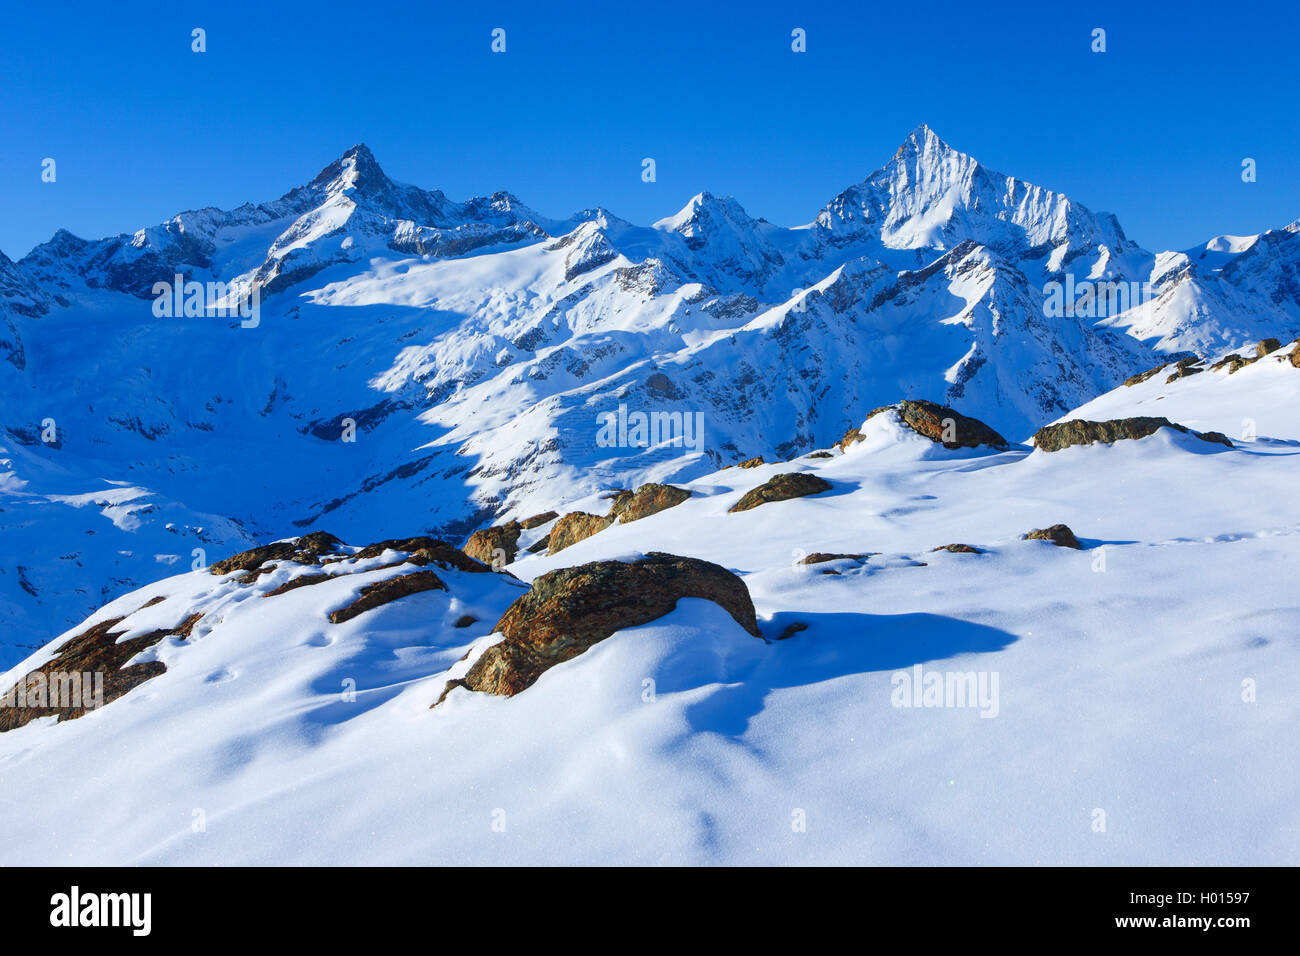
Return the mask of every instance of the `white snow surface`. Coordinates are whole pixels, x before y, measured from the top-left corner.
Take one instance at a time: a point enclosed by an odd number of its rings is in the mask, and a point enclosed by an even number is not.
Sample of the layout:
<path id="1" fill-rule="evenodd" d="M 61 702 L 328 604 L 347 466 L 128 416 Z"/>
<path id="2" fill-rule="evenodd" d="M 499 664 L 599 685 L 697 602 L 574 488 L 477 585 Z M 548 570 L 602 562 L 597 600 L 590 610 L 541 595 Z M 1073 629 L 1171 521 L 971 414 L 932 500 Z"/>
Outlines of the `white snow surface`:
<path id="1" fill-rule="evenodd" d="M 617 633 L 510 699 L 457 690 L 430 710 L 444 683 L 493 640 L 492 623 L 525 586 L 506 576 L 439 571 L 449 591 L 418 593 L 336 626 L 325 619 L 363 584 L 400 570 L 368 570 L 264 600 L 258 595 L 309 569 L 286 563 L 251 586 L 197 571 L 168 578 L 111 602 L 86 623 L 127 614 L 128 634 L 174 625 L 197 610 L 205 614 L 190 640 L 166 640 L 137 658 L 163 660 L 168 670 L 92 715 L 56 725 L 51 717 L 0 736 L 0 862 L 88 864 L 808 863 L 827 864 L 1295 864 L 1300 861 L 1300 765 L 1294 760 L 1300 674 L 1294 570 L 1299 554 L 1300 370 L 1267 359 L 1236 373 L 1122 387 L 1068 417 L 1152 414 L 1230 432 L 1234 449 L 1165 429 L 1145 439 L 1046 451 L 944 450 L 907 431 L 892 414 L 875 415 L 845 453 L 701 475 L 685 504 L 629 524 L 617 524 L 553 556 L 526 556 L 508 569 L 525 581 L 554 568 L 660 550 L 714 561 L 740 574 L 754 599 L 765 640 L 754 639 L 712 602 L 685 598 L 665 618 Z M 927 671 L 997 674 L 996 716 L 971 708 L 894 707 L 894 678 L 919 664 Z M 833 490 L 732 515 L 726 511 L 748 488 L 790 470 L 820 474 Z M 1086 547 L 1078 552 L 1019 535 L 1066 522 Z M 810 551 L 873 554 L 863 563 L 795 564 Z M 57 640 L 5 675 L 5 684 L 50 657 Z M 951 541 L 973 544 L 983 555 L 929 551 Z M 1258 435 L 1243 442 L 1230 424 L 1254 417 Z M 481 622 L 459 631 L 450 624 L 467 612 Z M 775 640 L 794 621 L 808 629 Z M 575 507 L 604 510 L 595 495 Z"/>

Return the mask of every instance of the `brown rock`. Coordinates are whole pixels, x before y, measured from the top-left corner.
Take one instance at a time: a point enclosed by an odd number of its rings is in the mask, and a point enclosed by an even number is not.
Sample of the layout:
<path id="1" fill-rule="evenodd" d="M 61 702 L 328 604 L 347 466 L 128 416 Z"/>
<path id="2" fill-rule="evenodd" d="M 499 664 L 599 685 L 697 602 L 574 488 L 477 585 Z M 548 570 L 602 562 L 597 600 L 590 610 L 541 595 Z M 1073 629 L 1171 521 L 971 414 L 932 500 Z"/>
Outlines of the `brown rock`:
<path id="1" fill-rule="evenodd" d="M 931 549 L 932 552 L 943 551 L 954 553 L 962 553 L 981 554 L 985 552 L 967 544 L 957 543 L 952 543 L 940 546 Z"/>
<path id="2" fill-rule="evenodd" d="M 819 450 L 809 453 L 806 457 L 814 459 L 820 459 L 831 458 L 835 457 L 832 452 Z"/>
<path id="3" fill-rule="evenodd" d="M 832 561 L 850 559 L 861 562 L 867 560 L 872 553 L 855 553 L 849 554 L 813 552 L 797 563 L 801 565 L 813 565 Z"/>
<path id="4" fill-rule="evenodd" d="M 791 637 L 795 634 L 806 630 L 809 626 L 805 623 L 796 621 L 786 626 L 776 640 L 780 641 L 785 640 Z"/>
<path id="5" fill-rule="evenodd" d="M 1236 353 L 1232 353 L 1210 366 L 1210 371 L 1217 371 L 1228 366 L 1228 373 L 1231 374 L 1243 367 L 1252 363 L 1254 359 L 1246 359 Z"/>
<path id="6" fill-rule="evenodd" d="M 213 575 L 222 575 L 236 571 L 257 572 L 267 561 L 291 560 L 301 564 L 318 565 L 320 556 L 337 552 L 341 542 L 331 534 L 317 531 L 288 541 L 276 542 L 244 551 L 215 563 L 209 569 Z"/>
<path id="7" fill-rule="evenodd" d="M 1025 538 L 1031 540 L 1046 540 L 1058 546 L 1082 550 L 1081 545 L 1070 528 L 1063 524 L 1057 524 L 1044 529 L 1035 529 L 1028 532 Z"/>
<path id="8" fill-rule="evenodd" d="M 471 615 L 463 615 L 457 619 L 453 626 L 458 629 L 468 627 L 478 622 L 478 618 Z"/>
<path id="9" fill-rule="evenodd" d="M 558 517 L 558 513 L 554 511 L 548 511 L 541 514 L 535 515 L 525 519 L 520 523 L 524 530 L 530 530 L 548 522 Z"/>
<path id="10" fill-rule="evenodd" d="M 518 552 L 518 542 L 523 526 L 515 520 L 503 525 L 491 527 L 472 532 L 463 549 L 466 555 L 489 565 L 506 564 L 513 562 Z"/>
<path id="11" fill-rule="evenodd" d="M 1189 366 L 1179 369 L 1166 378 L 1166 384 L 1169 384 L 1179 379 L 1203 372 L 1205 369 L 1193 366 Z"/>
<path id="12" fill-rule="evenodd" d="M 1231 442 L 1219 433 L 1199 433 L 1161 417 L 1133 417 L 1124 419 L 1099 422 L 1083 420 L 1074 420 L 1042 427 L 1035 435 L 1033 441 L 1037 448 L 1047 452 L 1053 452 L 1075 445 L 1088 445 L 1095 442 L 1112 443 L 1121 440 L 1137 440 L 1148 436 L 1165 427 L 1209 441 L 1226 444 L 1232 448 Z"/>
<path id="13" fill-rule="evenodd" d="M 1000 448 L 1009 448 L 1007 441 L 998 433 L 980 420 L 965 416 L 949 407 L 925 400 L 905 400 L 895 405 L 873 410 L 867 418 L 891 408 L 895 409 L 903 423 L 917 433 L 949 449 L 985 446 Z"/>
<path id="14" fill-rule="evenodd" d="M 810 473 L 795 472 L 776 475 L 763 484 L 745 493 L 738 502 L 729 509 L 729 513 L 747 511 L 766 503 L 813 495 L 828 491 L 833 487 L 828 481 Z"/>
<path id="15" fill-rule="evenodd" d="M 331 579 L 332 575 L 324 573 L 309 573 L 300 575 L 287 581 L 274 589 L 263 594 L 263 598 L 277 596 L 302 587 L 318 584 Z"/>
<path id="16" fill-rule="evenodd" d="M 1269 337 L 1262 340 L 1256 345 L 1256 357 L 1260 358 L 1281 348 L 1281 344 L 1278 339 Z"/>
<path id="17" fill-rule="evenodd" d="M 1124 385 L 1129 388 L 1149 379 L 1168 367 L 1168 363 L 1164 363 L 1156 367 L 1129 377 L 1125 380 Z"/>
<path id="18" fill-rule="evenodd" d="M 640 519 L 678 505 L 688 499 L 691 495 L 690 491 L 673 486 L 656 483 L 647 483 L 642 485 L 634 492 L 624 490 L 615 495 L 608 517 L 620 519 L 623 524 Z"/>
<path id="19" fill-rule="evenodd" d="M 404 539 L 389 539 L 368 545 L 350 557 L 356 560 L 375 558 L 388 550 L 409 553 L 408 563 L 420 565 L 435 564 L 445 569 L 453 569 L 474 573 L 486 573 L 492 570 L 488 565 L 470 557 L 445 541 L 425 536 L 418 536 Z"/>
<path id="20" fill-rule="evenodd" d="M 607 516 L 600 516 L 582 512 L 572 512 L 560 517 L 553 527 L 549 536 L 548 554 L 555 554 L 600 531 L 612 524 L 614 519 Z"/>
<path id="21" fill-rule="evenodd" d="M 762 456 L 757 456 L 737 463 L 736 467 L 745 469 L 754 468 L 766 464 Z"/>
<path id="22" fill-rule="evenodd" d="M 124 641 L 116 640 L 127 628 L 117 628 L 126 619 L 118 618 L 102 621 L 61 645 L 53 659 L 25 676 L 0 699 L 0 732 L 16 729 L 39 717 L 56 716 L 60 721 L 78 718 L 90 710 L 111 702 L 145 681 L 166 671 L 165 663 L 155 661 L 123 666 L 140 652 L 168 637 L 188 638 L 202 614 L 195 612 L 174 628 L 156 630 Z M 102 689 L 102 698 L 95 700 L 96 688 Z"/>
<path id="23" fill-rule="evenodd" d="M 849 429 L 837 445 L 842 450 L 846 450 L 854 443 L 861 440 L 861 435 L 860 428 L 856 427 Z"/>
<path id="24" fill-rule="evenodd" d="M 511 696 L 531 686 L 548 668 L 573 658 L 619 630 L 646 624 L 672 611 L 681 597 L 709 599 L 724 608 L 748 633 L 761 638 L 752 602 L 742 579 L 721 566 L 696 559 L 654 552 L 637 562 L 600 561 L 554 571 L 536 578 L 529 592 L 514 602 L 493 630 L 504 633 L 506 639 L 484 651 L 460 683 L 450 682 L 444 694 L 456 685 L 487 693 Z"/>
<path id="25" fill-rule="evenodd" d="M 329 614 L 329 622 L 337 624 L 350 620 L 367 611 L 412 594 L 430 590 L 446 590 L 446 586 L 433 571 L 424 570 L 389 578 L 363 587 L 358 597 L 350 604 Z"/>

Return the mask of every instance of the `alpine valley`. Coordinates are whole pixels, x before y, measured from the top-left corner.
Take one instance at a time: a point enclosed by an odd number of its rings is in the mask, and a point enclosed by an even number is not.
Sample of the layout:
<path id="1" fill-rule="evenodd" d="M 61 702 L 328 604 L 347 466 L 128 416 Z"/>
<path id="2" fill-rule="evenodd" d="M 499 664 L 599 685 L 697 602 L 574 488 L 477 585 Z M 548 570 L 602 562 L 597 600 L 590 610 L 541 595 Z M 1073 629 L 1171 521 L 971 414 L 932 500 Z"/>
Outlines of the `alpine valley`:
<path id="1" fill-rule="evenodd" d="M 1300 703 L 1294 572 L 1300 545 L 1300 223 L 1156 254 L 1128 239 L 1115 217 L 983 166 L 919 126 L 885 165 L 834 197 L 803 226 L 780 228 L 707 191 L 649 227 L 596 208 L 552 220 L 504 191 L 464 201 L 391 180 L 360 144 L 274 202 L 187 212 L 134 234 L 89 241 L 61 231 L 16 262 L 0 254 L 0 668 L 0 783 L 10 803 L 0 862 L 557 862 L 1208 863 L 1300 861 L 1300 769 L 1291 758 Z M 43 695 L 63 673 L 99 674 L 100 705 L 59 712 Z M 1075 290 L 1136 290 L 1103 308 Z M 210 308 L 187 316 L 182 291 L 204 289 Z M 686 440 L 637 424 L 681 423 Z"/>

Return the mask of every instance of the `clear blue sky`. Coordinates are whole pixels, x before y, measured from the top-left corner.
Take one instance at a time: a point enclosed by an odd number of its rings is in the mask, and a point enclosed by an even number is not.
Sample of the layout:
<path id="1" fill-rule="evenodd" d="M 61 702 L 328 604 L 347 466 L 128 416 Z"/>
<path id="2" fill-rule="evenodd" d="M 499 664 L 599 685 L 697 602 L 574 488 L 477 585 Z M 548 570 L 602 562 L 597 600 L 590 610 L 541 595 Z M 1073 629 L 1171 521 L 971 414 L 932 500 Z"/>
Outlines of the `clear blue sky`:
<path id="1" fill-rule="evenodd" d="M 785 225 L 807 222 L 831 196 L 881 165 L 920 121 L 990 167 L 1064 192 L 1085 205 L 1115 212 L 1131 237 L 1150 249 L 1183 248 L 1220 233 L 1255 233 L 1300 218 L 1300 124 L 1297 119 L 1299 12 L 1292 2 L 1042 4 L 813 2 L 482 3 L 235 0 L 209 3 L 10 3 L 0 30 L 0 248 L 16 259 L 61 227 L 91 238 L 133 230 L 189 208 L 270 199 L 305 181 L 351 144 L 366 141 L 390 176 L 463 198 L 505 187 L 542 213 L 559 217 L 597 203 L 641 224 L 674 212 L 699 190 L 735 195 L 751 214 Z M 58 162 L 56 184 L 40 182 L 40 163 L 48 155 Z M 507 53 L 489 52 L 492 28 L 507 29 Z M 790 52 L 792 28 L 807 30 L 808 53 Z M 208 53 L 190 52 L 193 27 L 206 28 Z M 1090 52 L 1092 28 L 1107 29 L 1107 53 Z M 656 158 L 658 182 L 641 182 L 641 159 Z M 1257 159 L 1258 182 L 1241 182 L 1241 160 Z"/>

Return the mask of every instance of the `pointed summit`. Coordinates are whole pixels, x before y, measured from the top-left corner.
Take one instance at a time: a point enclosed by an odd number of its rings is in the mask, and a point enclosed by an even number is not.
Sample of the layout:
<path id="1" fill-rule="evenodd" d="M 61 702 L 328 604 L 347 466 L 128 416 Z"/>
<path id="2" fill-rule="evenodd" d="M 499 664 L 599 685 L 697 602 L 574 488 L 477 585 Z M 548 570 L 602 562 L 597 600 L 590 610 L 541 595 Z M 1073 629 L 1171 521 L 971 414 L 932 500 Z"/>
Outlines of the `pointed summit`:
<path id="1" fill-rule="evenodd" d="M 704 234 L 720 228 L 745 231 L 751 231 L 756 221 L 752 219 L 734 197 L 728 196 L 719 198 L 706 190 L 692 197 L 678 213 L 660 220 L 653 224 L 653 228 L 678 232 L 688 237 Z"/>
<path id="2" fill-rule="evenodd" d="M 835 245 L 855 241 L 880 241 L 886 248 L 949 250 L 969 239 L 999 248 L 1067 247 L 1074 250 L 1106 246 L 1113 254 L 1131 246 L 1113 216 L 1098 216 L 1060 193 L 996 172 L 945 142 L 924 122 L 909 133 L 888 163 L 861 182 L 845 190 L 824 208 L 815 222 Z"/>
<path id="3" fill-rule="evenodd" d="M 352 146 L 326 167 L 309 183 L 309 187 L 325 188 L 331 191 L 352 188 L 368 193 L 387 191 L 393 185 L 379 165 L 370 149 L 363 143 Z"/>
<path id="4" fill-rule="evenodd" d="M 909 133 L 894 155 L 895 160 L 907 153 L 943 152 L 961 154 L 942 139 L 938 135 L 927 123 L 921 123 Z"/>

